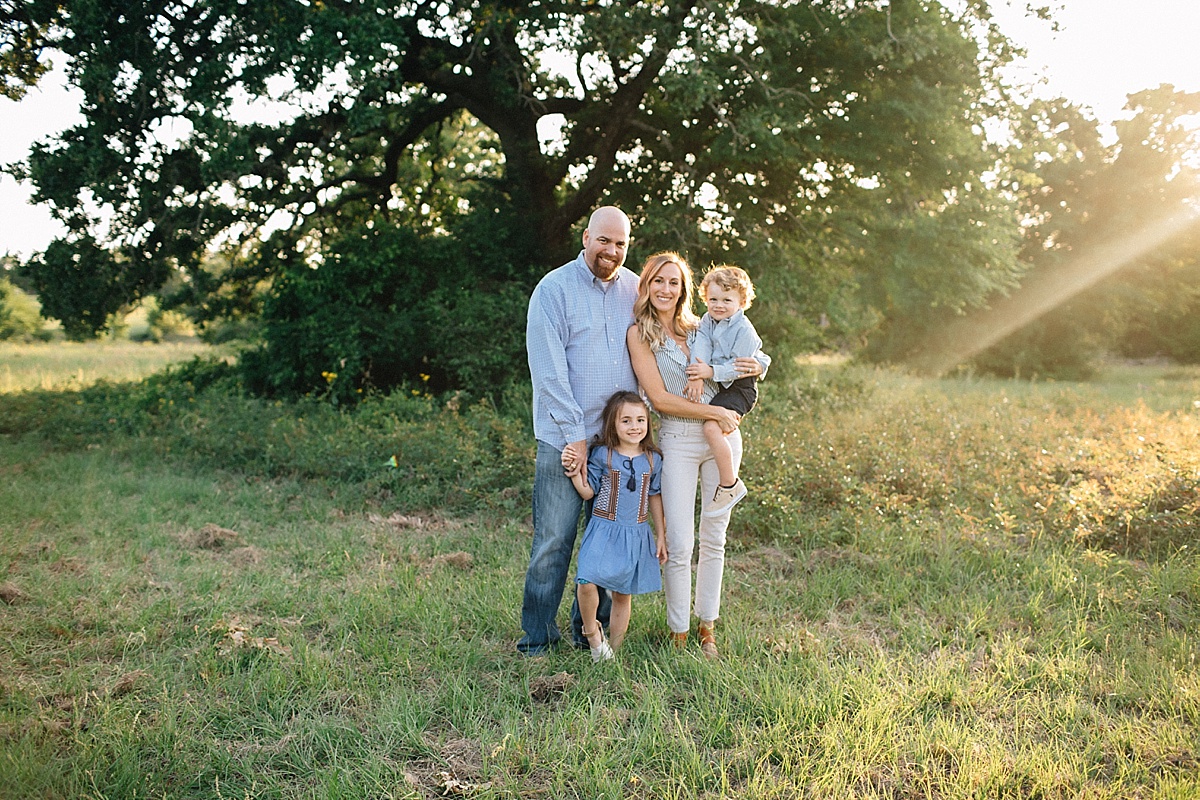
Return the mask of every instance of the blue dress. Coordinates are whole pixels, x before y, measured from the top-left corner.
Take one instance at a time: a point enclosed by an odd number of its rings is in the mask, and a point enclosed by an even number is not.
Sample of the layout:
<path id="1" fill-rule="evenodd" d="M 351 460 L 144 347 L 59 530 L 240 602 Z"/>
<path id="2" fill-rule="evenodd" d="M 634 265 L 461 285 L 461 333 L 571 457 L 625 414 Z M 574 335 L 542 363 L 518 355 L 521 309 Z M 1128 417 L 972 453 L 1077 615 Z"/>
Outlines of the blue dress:
<path id="1" fill-rule="evenodd" d="M 578 557 L 577 582 L 594 584 L 610 591 L 626 594 L 642 594 L 661 590 L 662 583 L 654 536 L 649 520 L 649 496 L 660 494 L 662 458 L 658 455 L 644 453 L 628 458 L 599 444 L 590 452 L 588 463 L 588 481 L 595 493 L 591 517 L 585 530 Z"/>

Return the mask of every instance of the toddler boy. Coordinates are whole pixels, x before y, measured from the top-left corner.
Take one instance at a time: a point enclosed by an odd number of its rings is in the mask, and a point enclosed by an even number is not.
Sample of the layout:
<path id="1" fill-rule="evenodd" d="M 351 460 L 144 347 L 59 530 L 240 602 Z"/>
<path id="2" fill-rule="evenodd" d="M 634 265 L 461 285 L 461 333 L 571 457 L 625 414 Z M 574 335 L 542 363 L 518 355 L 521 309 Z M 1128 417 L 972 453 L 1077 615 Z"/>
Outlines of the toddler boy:
<path id="1" fill-rule="evenodd" d="M 693 402 L 701 399 L 704 379 L 711 379 L 718 384 L 718 391 L 709 404 L 729 408 L 744 417 L 755 406 L 758 394 L 756 376 L 739 377 L 734 362 L 739 357 L 753 358 L 762 364 L 764 376 L 771 358 L 761 351 L 762 342 L 753 325 L 744 313 L 755 297 L 754 287 L 747 273 L 739 267 L 719 266 L 710 270 L 703 279 L 700 292 L 709 308 L 701 320 L 691 352 L 691 363 L 687 370 L 689 378 L 685 393 Z M 733 462 L 732 452 L 719 425 L 710 419 L 704 423 L 703 430 L 719 471 L 719 486 L 712 501 L 703 512 L 704 517 L 719 517 L 747 495 L 747 490 Z"/>

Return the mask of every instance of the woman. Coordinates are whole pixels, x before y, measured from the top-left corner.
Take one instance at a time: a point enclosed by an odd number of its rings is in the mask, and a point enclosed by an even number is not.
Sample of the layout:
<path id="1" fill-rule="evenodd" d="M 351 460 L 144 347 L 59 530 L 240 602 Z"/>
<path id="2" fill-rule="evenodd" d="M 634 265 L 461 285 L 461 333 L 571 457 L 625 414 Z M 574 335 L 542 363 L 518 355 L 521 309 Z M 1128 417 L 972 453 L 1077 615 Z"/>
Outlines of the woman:
<path id="1" fill-rule="evenodd" d="M 662 420 L 659 443 L 663 452 L 662 495 L 666 520 L 667 560 L 663 574 L 668 623 L 675 646 L 684 647 L 690 627 L 691 561 L 696 542 L 695 509 L 697 480 L 705 506 L 711 502 L 719 482 L 718 470 L 703 432 L 703 421 L 715 420 L 728 435 L 735 465 L 740 463 L 742 447 L 736 411 L 706 404 L 716 391 L 708 384 L 700 404 L 684 398 L 690 349 L 699 322 L 691 307 L 692 273 L 685 260 L 674 252 L 651 255 L 642 269 L 634 309 L 635 324 L 627 332 L 627 342 L 632 365 L 642 390 Z M 721 515 L 700 520 L 694 611 L 699 618 L 698 634 L 704 656 L 717 659 L 714 625 L 719 615 L 726 532 L 731 514 L 729 510 Z M 764 367 L 752 358 L 738 358 L 734 366 L 742 376 L 761 375 Z"/>

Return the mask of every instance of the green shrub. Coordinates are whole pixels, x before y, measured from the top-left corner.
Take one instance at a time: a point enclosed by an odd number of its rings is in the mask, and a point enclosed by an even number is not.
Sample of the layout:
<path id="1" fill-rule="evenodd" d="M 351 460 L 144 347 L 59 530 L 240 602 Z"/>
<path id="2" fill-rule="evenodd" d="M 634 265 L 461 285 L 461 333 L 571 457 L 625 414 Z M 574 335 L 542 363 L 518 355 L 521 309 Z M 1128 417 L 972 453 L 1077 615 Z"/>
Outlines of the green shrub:
<path id="1" fill-rule="evenodd" d="M 155 341 L 192 337 L 195 333 L 195 329 L 190 319 L 184 314 L 176 310 L 164 310 L 156 298 L 150 298 L 146 301 L 147 311 L 147 322 L 153 334 Z"/>
<path id="2" fill-rule="evenodd" d="M 484 293 L 472 290 L 454 289 L 443 291 L 431 302 L 430 330 L 436 331 L 436 353 L 430 362 L 439 364 L 444 371 L 449 385 L 470 390 L 476 396 L 494 397 L 515 379 L 520 382 L 529 376 L 525 361 L 525 311 L 530 293 L 523 285 L 511 283 L 496 287 L 495 291 Z"/>
<path id="3" fill-rule="evenodd" d="M 195 332 L 192 322 L 181 312 L 174 310 L 163 310 L 157 298 L 150 297 L 143 300 L 134 311 L 118 322 L 114 321 L 109 327 L 110 332 L 117 335 L 123 334 L 132 341 L 143 342 L 159 342 L 172 339 L 191 338 Z"/>
<path id="4" fill-rule="evenodd" d="M 1119 348 L 1122 355 L 1138 358 L 1153 357 L 1165 357 L 1177 362 L 1187 364 L 1200 364 L 1200 297 L 1181 309 L 1157 310 L 1132 321 L 1128 330 L 1119 342 Z"/>
<path id="5" fill-rule="evenodd" d="M 524 346 L 525 307 L 538 270 L 517 259 L 528 256 L 528 237 L 516 236 L 517 226 L 500 219 L 483 223 L 478 220 L 449 236 L 428 234 L 387 224 L 364 225 L 329 239 L 315 268 L 306 262 L 280 263 L 273 270 L 278 274 L 262 309 L 262 345 L 246 354 L 242 361 L 250 390 L 271 397 L 323 396 L 341 404 L 356 402 L 372 391 L 386 392 L 408 384 L 435 393 L 460 389 L 476 397 L 496 398 L 511 380 L 526 373 Z"/>
<path id="6" fill-rule="evenodd" d="M 199 339 L 207 344 L 216 345 L 234 342 L 248 342 L 261 341 L 261 324 L 258 319 L 240 318 L 238 319 L 224 319 L 214 320 L 203 323 L 198 332 Z"/>
<path id="7" fill-rule="evenodd" d="M 403 507 L 465 512 L 482 508 L 527 504 L 535 446 L 526 419 L 500 415 L 488 400 L 467 405 L 457 394 L 438 399 L 424 392 L 397 391 L 387 395 L 371 393 L 355 407 L 339 406 L 317 396 L 288 401 L 249 395 L 240 389 L 238 370 L 222 361 L 195 359 L 136 383 L 100 383 L 76 392 L 29 392 L 4 397 L 0 403 L 0 434 L 40 436 L 53 445 L 76 447 L 112 440 L 136 448 L 155 447 L 163 454 L 239 473 L 274 478 L 301 478 L 368 502 L 387 502 Z"/>
<path id="8" fill-rule="evenodd" d="M 1087 380 L 1097 374 L 1097 362 L 1101 354 L 1101 344 L 1091 326 L 1076 316 L 1063 312 L 1052 314 L 1035 321 L 1015 332 L 973 358 L 970 365 L 981 373 L 1006 378 L 1073 380 Z"/>
<path id="9" fill-rule="evenodd" d="M 50 337 L 44 330 L 44 323 L 40 315 L 40 308 L 36 300 L 6 279 L 0 278 L 0 340 L 17 340 L 21 341 L 46 340 Z"/>
<path id="10" fill-rule="evenodd" d="M 874 525 L 953 530 L 966 539 L 1032 542 L 1041 537 L 1149 557 L 1200 544 L 1199 417 L 1191 413 L 1153 413 L 1143 406 L 1098 400 L 1085 386 L 972 379 L 923 380 L 865 367 L 804 368 L 793 383 L 765 382 L 760 407 L 744 421 L 745 453 L 742 473 L 752 492 L 734 514 L 729 544 L 733 549 L 800 537 L 809 549 L 853 542 Z M 134 384 L 101 384 L 76 392 L 24 392 L 0 397 L 0 435 L 38 437 L 50 447 L 146 450 L 253 479 L 302 479 L 314 489 L 344 498 L 346 503 L 411 511 L 526 513 L 535 451 L 529 420 L 529 384 L 511 384 L 496 404 L 411 389 L 384 394 L 369 393 L 352 408 L 313 396 L 288 402 L 249 395 L 239 389 L 237 369 L 218 361 L 196 359 Z M 1200 387 L 1200 379 L 1180 386 L 1182 397 L 1193 397 Z"/>
<path id="11" fill-rule="evenodd" d="M 853 368 L 815 371 L 804 380 L 784 386 L 764 385 L 762 405 L 743 424 L 746 446 L 742 473 L 752 492 L 734 515 L 731 541 L 769 541 L 798 529 L 852 537 L 866 521 L 877 517 L 923 527 L 953 525 L 967 536 L 1033 539 L 1042 536 L 1139 555 L 1160 555 L 1200 544 L 1200 454 L 1193 445 L 1200 433 L 1200 419 L 1193 414 L 1155 414 L 1140 405 L 1099 404 L 1083 389 L 1040 384 L 953 380 L 927 381 Z"/>

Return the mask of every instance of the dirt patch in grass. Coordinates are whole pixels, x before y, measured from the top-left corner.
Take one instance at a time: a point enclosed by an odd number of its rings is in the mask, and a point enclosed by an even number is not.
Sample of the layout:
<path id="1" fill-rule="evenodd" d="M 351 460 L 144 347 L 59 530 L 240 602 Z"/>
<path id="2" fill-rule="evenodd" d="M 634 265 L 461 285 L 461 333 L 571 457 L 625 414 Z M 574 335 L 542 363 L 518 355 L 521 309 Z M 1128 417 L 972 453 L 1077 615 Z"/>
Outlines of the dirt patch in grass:
<path id="1" fill-rule="evenodd" d="M 15 585 L 11 583 L 0 584 L 0 601 L 7 605 L 15 605 L 29 599 L 27 594 Z"/>
<path id="2" fill-rule="evenodd" d="M 243 546 L 229 551 L 229 560 L 238 566 L 251 566 L 261 563 L 265 557 L 265 551 L 255 546 Z"/>
<path id="3" fill-rule="evenodd" d="M 240 534 L 230 529 L 222 527 L 213 523 L 207 523 L 199 531 L 191 532 L 187 538 L 187 544 L 193 547 L 204 549 L 218 549 L 237 543 L 240 539 Z"/>
<path id="4" fill-rule="evenodd" d="M 560 672 L 550 676 L 537 676 L 530 683 L 530 696 L 535 702 L 548 703 L 562 699 L 569 690 L 577 683 L 577 679 L 573 674 L 566 672 Z"/>
<path id="5" fill-rule="evenodd" d="M 136 670 L 126 673 L 118 677 L 108 689 L 108 693 L 110 697 L 121 697 L 133 693 L 140 686 L 145 684 L 151 677 L 149 673 L 143 670 Z"/>
<path id="6" fill-rule="evenodd" d="M 85 563 L 82 559 L 75 557 L 69 557 L 56 560 L 47 567 L 51 573 L 58 574 L 64 574 L 81 575 L 86 571 L 86 567 Z"/>
<path id="7" fill-rule="evenodd" d="M 425 798 L 434 798 L 452 796 L 470 796 L 491 789 L 491 784 L 482 780 L 484 768 L 481 743 L 467 739 L 454 739 L 439 745 L 431 743 L 430 749 L 438 752 L 438 758 L 412 762 L 404 772 L 405 781 Z"/>
<path id="8" fill-rule="evenodd" d="M 429 563 L 432 568 L 441 565 L 445 565 L 455 569 L 465 571 L 474 566 L 475 561 L 474 556 L 470 553 L 462 551 L 455 552 L 437 555 L 430 559 Z"/>

